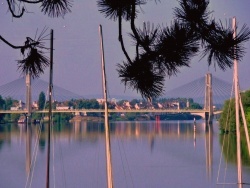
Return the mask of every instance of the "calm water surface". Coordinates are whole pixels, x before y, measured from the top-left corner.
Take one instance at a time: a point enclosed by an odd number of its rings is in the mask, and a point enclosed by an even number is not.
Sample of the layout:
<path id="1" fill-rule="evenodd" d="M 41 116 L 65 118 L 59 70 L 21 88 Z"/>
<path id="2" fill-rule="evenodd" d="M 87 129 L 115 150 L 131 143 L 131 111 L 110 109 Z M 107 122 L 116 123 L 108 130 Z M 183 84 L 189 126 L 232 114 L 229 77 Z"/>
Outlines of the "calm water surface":
<path id="1" fill-rule="evenodd" d="M 192 121 L 167 121 L 155 122 L 111 122 L 111 140 L 114 187 L 119 188 L 160 188 L 164 187 L 175 188 L 184 188 L 195 187 L 200 188 L 227 187 L 238 187 L 234 184 L 237 180 L 236 154 L 227 150 L 222 150 L 222 137 L 219 133 L 218 128 L 218 124 L 214 123 L 212 127 L 207 127 L 203 121 L 197 121 L 195 128 Z M 104 128 L 103 123 L 93 122 L 75 122 L 77 123 L 54 125 L 53 129 L 51 155 L 51 187 L 79 188 L 83 187 L 98 188 L 106 187 L 106 172 L 104 136 Z M 33 125 L 27 129 L 25 125 L 8 124 L 0 125 L 0 188 L 18 188 L 23 187 L 44 188 L 46 181 L 47 125 L 43 126 Z M 243 181 L 250 184 L 250 173 L 249 158 L 243 161 Z M 217 183 L 228 183 L 222 185 Z M 248 184 L 243 187 L 249 187 Z"/>

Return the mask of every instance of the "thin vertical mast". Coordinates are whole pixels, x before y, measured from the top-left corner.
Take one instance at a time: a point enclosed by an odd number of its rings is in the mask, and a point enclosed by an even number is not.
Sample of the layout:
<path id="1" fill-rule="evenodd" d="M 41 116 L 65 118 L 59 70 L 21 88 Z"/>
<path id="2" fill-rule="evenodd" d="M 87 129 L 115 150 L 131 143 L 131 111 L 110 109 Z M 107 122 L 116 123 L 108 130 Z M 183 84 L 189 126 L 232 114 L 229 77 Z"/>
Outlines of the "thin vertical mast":
<path id="1" fill-rule="evenodd" d="M 112 188 L 113 186 L 112 170 L 111 157 L 111 153 L 110 136 L 109 125 L 108 116 L 107 97 L 106 81 L 105 64 L 104 53 L 103 38 L 102 31 L 102 27 L 100 24 L 99 29 L 100 39 L 101 51 L 102 69 L 102 74 L 103 90 L 105 105 L 105 138 L 106 152 L 106 156 L 107 174 L 107 186 L 108 188 Z"/>
<path id="2" fill-rule="evenodd" d="M 241 156 L 240 135 L 240 128 L 239 111 L 239 89 L 238 72 L 238 64 L 235 56 L 234 60 L 234 78 L 235 96 L 235 100 L 236 124 L 237 143 L 237 161 L 238 179 L 238 187 L 241 188 L 242 188 L 242 167 Z M 236 35 L 236 20 L 235 16 L 232 20 L 232 25 L 234 32 L 233 36 L 235 39 Z M 236 54 L 234 54 L 234 56 L 238 55 Z"/>
<path id="3" fill-rule="evenodd" d="M 47 163 L 46 184 L 46 188 L 49 188 L 50 184 L 50 135 L 51 131 L 52 113 L 52 89 L 53 85 L 52 81 L 53 75 L 53 30 L 51 30 L 50 49 L 50 72 L 49 89 L 49 114 L 48 131 L 48 141 L 47 158 Z"/>
<path id="4" fill-rule="evenodd" d="M 247 144 L 249 156 L 250 158 L 250 140 L 247 126 L 246 117 L 244 112 L 243 103 L 242 105 L 241 95 L 239 101 L 240 102 L 240 106 L 242 118 L 245 132 Z"/>

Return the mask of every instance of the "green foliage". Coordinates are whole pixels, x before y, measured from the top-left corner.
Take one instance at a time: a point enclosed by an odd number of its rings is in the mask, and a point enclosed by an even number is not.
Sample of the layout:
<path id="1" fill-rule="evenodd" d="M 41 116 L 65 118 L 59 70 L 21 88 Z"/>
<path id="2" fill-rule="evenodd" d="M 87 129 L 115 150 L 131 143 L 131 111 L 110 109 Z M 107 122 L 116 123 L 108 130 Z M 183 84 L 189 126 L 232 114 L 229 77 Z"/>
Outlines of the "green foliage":
<path id="1" fill-rule="evenodd" d="M 16 103 L 18 103 L 18 101 L 11 98 L 12 97 L 9 97 L 5 98 L 4 100 L 0 94 L 0 110 L 10 110 L 11 107 Z M 0 122 L 16 121 L 19 117 L 19 115 L 17 114 L 0 114 Z"/>
<path id="2" fill-rule="evenodd" d="M 73 114 L 71 113 L 56 113 L 54 114 L 53 115 L 53 120 L 57 122 L 65 121 L 69 121 L 73 116 Z"/>
<path id="3" fill-rule="evenodd" d="M 190 104 L 190 109 L 202 109 L 201 105 L 197 103 L 193 103 L 195 102 L 191 103 Z"/>
<path id="4" fill-rule="evenodd" d="M 137 99 L 134 99 L 130 101 L 130 103 L 133 107 L 135 104 L 139 104 L 141 101 Z"/>
<path id="5" fill-rule="evenodd" d="M 4 122 L 4 119 L 5 115 L 4 114 L 0 114 L 0 123 Z"/>
<path id="6" fill-rule="evenodd" d="M 46 100 L 46 97 L 44 92 L 41 92 L 39 95 L 38 105 L 38 109 L 40 110 L 44 109 L 45 104 Z"/>
<path id="7" fill-rule="evenodd" d="M 234 99 L 230 100 L 225 101 L 223 108 L 223 110 L 219 120 L 221 130 L 222 129 L 231 130 L 235 130 L 235 121 L 236 123 L 235 116 L 235 110 Z"/>
<path id="8" fill-rule="evenodd" d="M 42 118 L 42 114 L 40 113 L 33 113 L 32 115 L 32 119 L 35 120 L 40 120 Z"/>
<path id="9" fill-rule="evenodd" d="M 7 97 L 5 100 L 5 108 L 6 110 L 10 110 L 10 109 L 16 101 L 17 103 L 18 101 L 11 98 L 12 97 Z"/>
<path id="10" fill-rule="evenodd" d="M 53 102 L 52 105 L 52 109 L 56 109 L 56 103 Z M 45 105 L 45 109 L 49 109 L 49 103 L 46 103 Z"/>
<path id="11" fill-rule="evenodd" d="M 5 101 L 0 94 L 0 109 L 4 109 L 5 107 Z"/>
<path id="12" fill-rule="evenodd" d="M 220 142 L 222 146 L 223 144 L 223 153 L 228 162 L 235 164 L 237 163 L 237 150 L 236 135 L 232 134 L 221 134 L 220 137 Z M 242 164 L 248 166 L 250 165 L 250 159 L 248 151 L 246 138 L 244 135 L 246 134 L 241 134 L 243 135 L 241 138 L 241 154 Z"/>
<path id="13" fill-rule="evenodd" d="M 220 127 L 223 129 L 225 129 L 233 131 L 235 130 L 236 121 L 235 114 L 235 100 L 233 99 L 231 100 L 229 100 L 225 101 L 225 103 L 223 107 L 223 111 L 220 118 L 219 123 L 220 121 Z M 250 90 L 247 91 L 241 94 L 241 97 L 244 110 L 246 117 L 247 123 L 249 126 L 250 122 Z M 241 115 L 240 113 L 241 123 L 242 121 Z"/>
<path id="14" fill-rule="evenodd" d="M 247 107 L 246 110 L 245 114 L 246 116 L 246 121 L 249 122 L 250 122 L 250 107 Z"/>
<path id="15" fill-rule="evenodd" d="M 126 113 L 126 119 L 130 121 L 131 121 L 135 120 L 136 116 L 136 114 L 134 113 Z"/>
<path id="16" fill-rule="evenodd" d="M 20 117 L 20 114 L 18 114 L 12 113 L 10 116 L 11 121 L 13 122 L 17 122 Z"/>
<path id="17" fill-rule="evenodd" d="M 99 109 L 100 107 L 98 101 L 95 99 L 89 99 L 91 100 L 85 99 L 78 99 L 80 100 L 76 100 L 75 103 L 77 109 Z"/>

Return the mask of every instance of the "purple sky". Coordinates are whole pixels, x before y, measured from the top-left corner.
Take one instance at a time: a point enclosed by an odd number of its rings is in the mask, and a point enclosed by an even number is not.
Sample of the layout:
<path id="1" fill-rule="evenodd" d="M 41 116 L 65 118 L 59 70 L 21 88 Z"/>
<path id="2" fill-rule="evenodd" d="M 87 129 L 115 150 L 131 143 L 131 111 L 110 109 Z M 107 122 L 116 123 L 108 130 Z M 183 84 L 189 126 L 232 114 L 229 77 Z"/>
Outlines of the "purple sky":
<path id="1" fill-rule="evenodd" d="M 20 19 L 14 19 L 8 11 L 6 0 L 0 0 L 0 13 L 1 21 L 0 34 L 11 42 L 16 45 L 22 45 L 27 36 L 35 36 L 36 30 L 41 31 L 45 26 L 49 28 L 54 30 L 54 49 L 54 84 L 78 94 L 83 95 L 102 94 L 101 77 L 101 62 L 98 27 L 100 23 L 103 27 L 106 67 L 109 96 L 119 95 L 141 97 L 136 92 L 124 87 L 120 82 L 116 69 L 116 65 L 125 59 L 118 42 L 118 24 L 103 17 L 98 11 L 95 0 L 75 0 L 72 9 L 72 13 L 68 14 L 63 18 L 50 18 L 39 11 L 39 5 L 34 5 L 26 7 L 28 12 Z M 206 59 L 200 60 L 200 56 L 192 59 L 191 68 L 184 68 L 180 69 L 180 73 L 176 76 L 166 80 L 165 89 L 167 91 L 192 81 L 203 76 L 209 71 L 218 78 L 232 82 L 232 69 L 222 73 L 218 68 L 215 70 L 214 66 L 208 67 Z M 221 19 L 223 23 L 229 22 L 229 18 L 236 16 L 240 29 L 244 23 L 250 28 L 250 14 L 248 9 L 250 6 L 250 0 L 210 0 L 210 10 L 214 10 L 213 15 L 217 20 Z M 142 26 L 142 23 L 149 21 L 155 25 L 168 25 L 173 17 L 173 9 L 177 4 L 177 0 L 163 0 L 155 5 L 154 1 L 150 1 L 147 5 L 141 7 L 144 12 L 138 16 L 137 25 Z M 0 41 L 0 60 L 1 64 L 0 75 L 0 86 L 21 77 L 17 69 L 16 60 L 21 59 L 22 57 L 19 50 L 14 50 Z M 250 81 L 249 77 L 250 69 L 249 61 L 250 57 L 250 41 L 245 45 L 247 53 L 244 58 L 240 63 L 239 68 L 239 76 L 241 89 L 250 89 Z M 124 30 L 126 48 L 133 53 L 129 48 L 131 43 Z M 40 77 L 47 82 L 49 79 L 48 68 L 43 76 Z M 127 28 L 125 22 L 123 27 Z"/>

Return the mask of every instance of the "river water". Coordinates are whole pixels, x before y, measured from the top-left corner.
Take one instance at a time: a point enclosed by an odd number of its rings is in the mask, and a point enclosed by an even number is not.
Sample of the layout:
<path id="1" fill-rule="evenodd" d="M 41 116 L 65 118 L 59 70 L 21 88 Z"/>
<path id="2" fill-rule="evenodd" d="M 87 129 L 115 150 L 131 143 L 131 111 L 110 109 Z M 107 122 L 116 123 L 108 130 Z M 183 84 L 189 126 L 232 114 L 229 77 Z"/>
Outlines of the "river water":
<path id="1" fill-rule="evenodd" d="M 112 163 L 114 187 L 119 188 L 160 188 L 164 187 L 175 188 L 191 188 L 236 187 L 237 177 L 236 152 L 225 149 L 222 150 L 223 136 L 219 135 L 218 125 L 215 121 L 211 127 L 205 125 L 204 121 L 197 121 L 195 126 L 192 121 L 163 121 L 159 122 L 151 121 L 149 122 L 111 122 L 111 139 Z M 56 187 L 79 188 L 84 187 L 89 188 L 101 188 L 106 187 L 106 170 L 104 126 L 102 122 L 77 122 L 73 123 L 63 123 L 53 126 L 51 151 L 50 170 L 50 183 L 51 187 Z M 47 137 L 47 126 L 33 125 L 27 128 L 25 125 L 9 124 L 0 125 L 0 188 L 16 188 L 25 187 L 44 188 L 46 181 Z M 249 157 L 243 161 L 243 182 L 250 183 L 250 172 Z M 231 134 L 225 136 L 226 140 Z M 249 185 L 244 185 L 244 187 L 249 187 Z"/>

